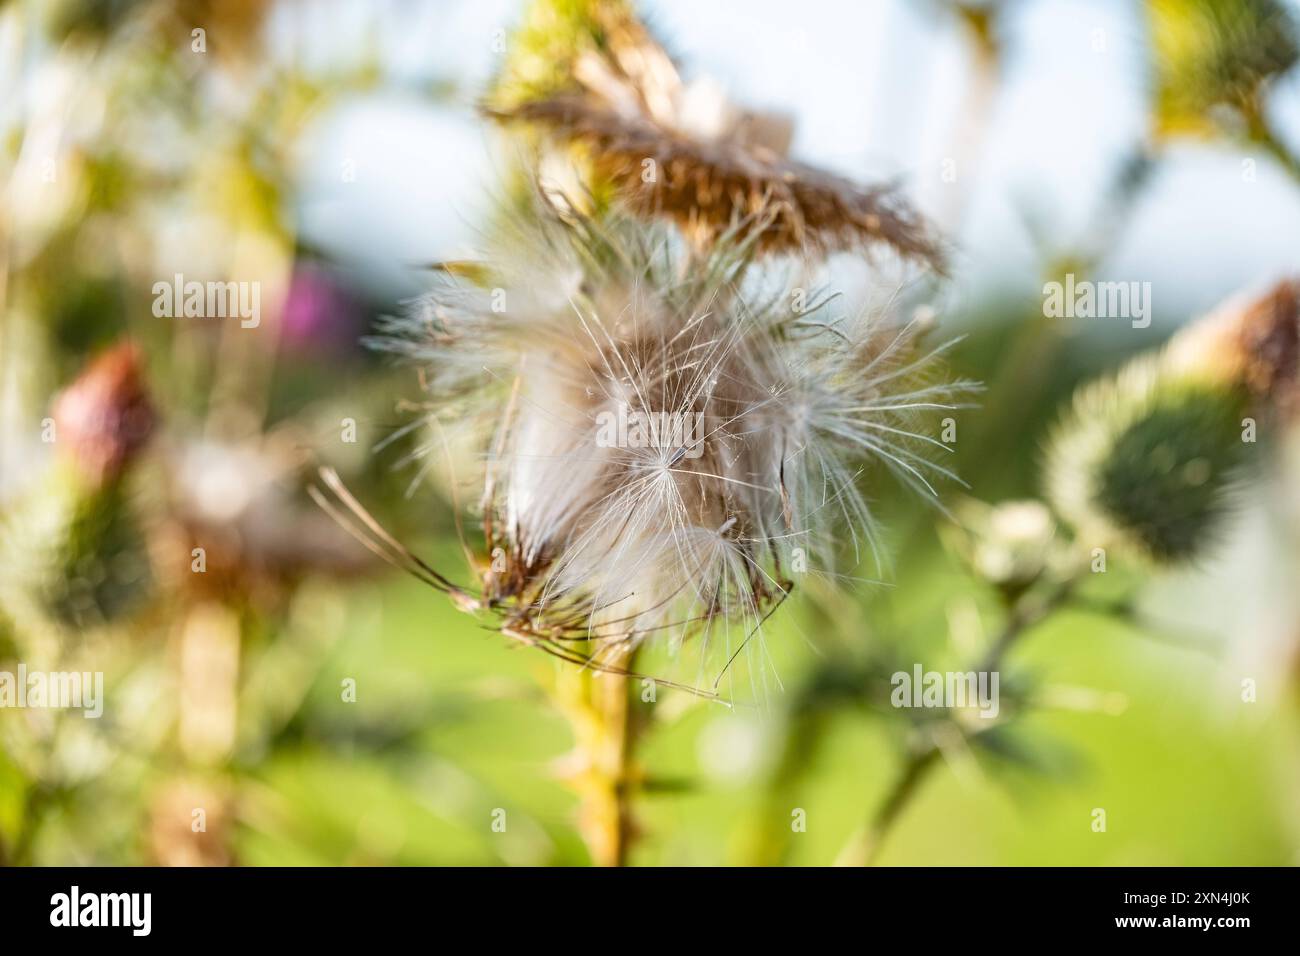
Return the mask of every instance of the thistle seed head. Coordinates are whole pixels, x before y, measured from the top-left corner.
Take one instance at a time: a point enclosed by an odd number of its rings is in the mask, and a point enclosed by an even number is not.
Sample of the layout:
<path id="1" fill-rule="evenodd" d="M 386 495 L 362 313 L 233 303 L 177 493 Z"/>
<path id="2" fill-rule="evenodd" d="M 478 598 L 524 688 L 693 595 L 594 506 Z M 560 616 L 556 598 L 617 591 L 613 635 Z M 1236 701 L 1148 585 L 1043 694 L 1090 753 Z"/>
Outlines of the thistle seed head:
<path id="1" fill-rule="evenodd" d="M 738 139 L 702 140 L 638 115 L 624 115 L 583 95 L 558 97 L 488 114 L 498 120 L 530 123 L 547 131 L 554 139 L 579 149 L 578 159 L 590 167 L 593 193 L 608 184 L 617 198 L 638 214 L 671 219 L 702 249 L 740 223 L 762 223 L 755 231 L 760 251 L 777 253 L 818 252 L 887 247 L 902 257 L 937 269 L 943 266 L 943 251 L 926 222 L 889 186 L 862 187 L 842 177 L 785 158 L 766 147 Z"/>
<path id="2" fill-rule="evenodd" d="M 911 328 L 834 317 L 831 302 L 809 293 L 805 309 L 767 270 L 752 269 L 753 234 L 721 236 L 703 259 L 670 230 L 613 215 L 599 221 L 572 214 L 561 217 L 541 201 L 483 268 L 451 270 L 411 315 L 390 322 L 373 344 L 425 361 L 432 409 L 447 424 L 479 424 L 486 453 L 482 499 L 481 606 L 498 614 L 505 633 L 571 659 L 600 662 L 651 636 L 677 643 L 692 635 L 730 661 L 742 648 L 762 654 L 762 625 L 804 571 L 831 573 L 839 546 L 877 551 L 876 517 L 858 485 L 861 472 L 874 460 L 929 496 L 936 478 L 951 474 L 926 451 L 944 447 L 921 422 L 927 414 L 946 414 L 966 385 L 926 381 L 932 353 L 921 351 Z"/>

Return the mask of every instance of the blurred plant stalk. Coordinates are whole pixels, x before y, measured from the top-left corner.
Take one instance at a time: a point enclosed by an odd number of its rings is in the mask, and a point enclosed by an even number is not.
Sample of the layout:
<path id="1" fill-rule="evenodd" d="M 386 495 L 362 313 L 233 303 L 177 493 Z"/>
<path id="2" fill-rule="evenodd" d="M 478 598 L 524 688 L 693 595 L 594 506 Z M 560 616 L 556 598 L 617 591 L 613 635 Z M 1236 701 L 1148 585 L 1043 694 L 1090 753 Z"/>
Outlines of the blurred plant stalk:
<path id="1" fill-rule="evenodd" d="M 57 712 L 4 720 L 6 754 L 20 766 L 24 794 L 15 838 L 0 848 L 6 862 L 47 863 L 67 857 L 98 863 L 110 839 L 101 817 L 105 790 L 128 779 L 137 791 L 108 809 L 140 814 L 148 823 L 131 851 L 161 865 L 231 864 L 237 795 L 247 781 L 240 747 L 264 747 L 296 713 L 338 632 L 325 627 L 319 640 L 260 650 L 308 576 L 348 577 L 372 566 L 332 523 L 294 500 L 312 411 L 297 412 L 272 426 L 278 382 L 303 351 L 280 337 L 296 258 L 294 207 L 300 137 L 337 97 L 373 87 L 384 77 L 371 60 L 322 72 L 266 42 L 270 1 L 97 4 L 56 0 L 0 9 L 0 30 L 15 39 L 17 89 L 0 161 L 8 174 L 0 194 L 0 483 L 3 511 L 0 592 L 24 589 L 23 601 L 0 601 L 0 644 L 13 643 L 24 658 L 101 666 L 110 673 L 111 718 L 83 726 Z M 265 294 L 267 320 L 255 329 L 218 317 L 149 316 L 154 281 L 184 271 L 212 280 L 253 283 Z M 52 389 L 76 374 L 50 410 L 50 471 L 33 475 L 19 442 L 34 431 Z M 139 460 L 164 408 L 167 433 Z M 318 345 L 324 330 L 301 321 L 294 332 Z M 55 841 L 84 826 L 71 850 Z M 193 826 L 194 810 L 205 810 L 206 828 Z M 171 373 L 145 379 L 147 364 Z M 294 656 L 294 673 L 273 667 Z"/>
<path id="2" fill-rule="evenodd" d="M 1029 504 L 1000 505 L 971 528 L 975 539 L 966 556 L 972 575 L 998 590 L 1006 610 L 1005 623 L 974 670 L 978 673 L 1000 672 L 1024 636 L 1072 603 L 1089 573 L 1104 569 L 1108 550 L 1151 570 L 1189 564 L 1209 552 L 1230 509 L 1229 494 L 1248 464 L 1245 448 L 1257 447 L 1254 416 L 1281 429 L 1293 426 L 1300 399 L 1300 282 L 1286 279 L 1262 294 L 1235 297 L 1181 332 L 1156 356 L 1138 356 L 1116 375 L 1081 387 L 1052 437 L 1045 472 L 1046 497 L 1057 518 L 1076 532 L 1061 561 L 1050 558 L 1051 521 L 1026 521 Z M 945 752 L 944 741 L 932 732 L 911 747 L 894 782 L 870 818 L 838 855 L 836 865 L 861 866 L 876 862 L 891 831 Z M 971 742 L 989 728 L 957 728 Z"/>
<path id="3" fill-rule="evenodd" d="M 569 722 L 575 735 L 575 751 L 566 761 L 561 775 L 580 797 L 578 827 L 596 865 L 606 867 L 626 866 L 637 830 L 633 814 L 633 800 L 641 775 L 635 754 L 643 724 L 634 702 L 635 682 L 629 677 L 571 666 L 560 667 L 555 690 L 556 704 Z M 633 671 L 635 652 L 627 652 L 612 660 L 614 666 Z"/>
<path id="4" fill-rule="evenodd" d="M 835 860 L 835 866 L 867 866 L 875 863 L 893 826 L 914 797 L 943 752 L 940 743 L 932 737 L 913 746 L 891 786 L 866 826 L 853 835 Z M 974 671 L 987 673 L 1001 670 L 1008 655 L 1023 636 L 1068 603 L 1081 579 L 1082 571 L 1070 575 L 1056 585 L 1048 596 L 1024 595 L 1012 605 L 1007 623 Z"/>

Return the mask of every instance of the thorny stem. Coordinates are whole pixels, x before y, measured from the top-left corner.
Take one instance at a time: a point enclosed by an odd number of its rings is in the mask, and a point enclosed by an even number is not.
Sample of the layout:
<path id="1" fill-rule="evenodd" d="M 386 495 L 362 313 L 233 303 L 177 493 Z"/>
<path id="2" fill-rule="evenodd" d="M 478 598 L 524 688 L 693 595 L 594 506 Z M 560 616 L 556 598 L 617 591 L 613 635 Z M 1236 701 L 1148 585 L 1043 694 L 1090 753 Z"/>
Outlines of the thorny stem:
<path id="1" fill-rule="evenodd" d="M 632 802 L 637 780 L 635 749 L 641 727 L 633 708 L 631 678 L 617 674 L 566 667 L 560 676 L 559 698 L 575 730 L 577 766 L 572 775 L 572 783 L 580 795 L 579 826 L 596 866 L 626 866 L 635 831 Z M 626 651 L 610 665 L 632 671 L 635 651 Z"/>
<path id="2" fill-rule="evenodd" d="M 632 764 L 635 740 L 635 722 L 631 710 L 631 689 L 627 677 L 606 674 L 598 682 L 599 707 L 606 721 L 607 749 L 603 756 L 603 773 L 609 810 L 607 814 L 602 865 L 622 866 L 626 865 L 632 837 Z"/>
<path id="3" fill-rule="evenodd" d="M 874 863 L 892 826 L 926 777 L 941 751 L 933 739 L 912 750 L 898 777 L 866 827 L 856 833 L 835 861 L 838 866 L 866 866 Z M 1022 635 L 1048 617 L 1070 599 L 1079 580 L 1078 574 L 1071 574 L 1058 583 L 1048 594 L 1037 599 L 1023 599 L 1013 608 L 1003 629 L 988 650 L 979 667 L 984 672 L 997 670 L 1005 657 Z"/>

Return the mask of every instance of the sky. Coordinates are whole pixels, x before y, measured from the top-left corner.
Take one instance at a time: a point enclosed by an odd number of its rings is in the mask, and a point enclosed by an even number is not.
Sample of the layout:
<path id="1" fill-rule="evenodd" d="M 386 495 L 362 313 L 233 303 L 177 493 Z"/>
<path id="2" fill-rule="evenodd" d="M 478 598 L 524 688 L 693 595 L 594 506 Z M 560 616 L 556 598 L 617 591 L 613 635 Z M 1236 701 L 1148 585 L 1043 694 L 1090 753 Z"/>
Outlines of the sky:
<path id="1" fill-rule="evenodd" d="M 800 1 L 651 0 L 642 7 L 690 78 L 710 77 L 746 106 L 789 113 L 795 120 L 794 155 L 857 179 L 892 179 L 954 234 L 958 253 L 952 300 L 961 305 L 1040 294 L 1043 247 L 1025 223 L 1033 221 L 1055 254 L 1077 241 L 1110 178 L 1145 130 L 1145 72 L 1140 5 L 1112 0 L 1039 0 L 1014 4 L 1005 39 L 1007 54 L 977 148 L 965 144 L 963 119 L 972 115 L 972 64 L 961 26 L 926 0 Z M 358 54 L 361 38 L 376 43 L 391 74 L 411 81 L 412 88 L 348 103 L 319 121 L 302 149 L 302 226 L 310 238 L 345 258 L 367 263 L 387 279 L 409 278 L 408 265 L 474 252 L 476 223 L 490 199 L 499 164 L 496 134 L 473 116 L 472 100 L 494 70 L 499 40 L 520 9 L 514 0 L 365 3 L 329 1 L 329 17 L 295 14 L 293 49 L 319 64 Z M 1266 159 L 1219 146 L 1187 142 L 1172 147 L 1137 207 L 1135 216 L 1104 257 L 1098 278 L 1152 282 L 1158 322 L 1174 322 L 1207 309 L 1232 290 L 1264 284 L 1299 265 L 1300 191 Z M 1288 77 L 1273 96 L 1283 133 L 1300 141 L 1300 75 Z M 452 78 L 460 91 L 453 105 L 430 107 L 413 84 Z M 338 169 L 347 160 L 356 178 L 342 183 Z M 1251 158 L 1255 175 L 1242 175 Z"/>

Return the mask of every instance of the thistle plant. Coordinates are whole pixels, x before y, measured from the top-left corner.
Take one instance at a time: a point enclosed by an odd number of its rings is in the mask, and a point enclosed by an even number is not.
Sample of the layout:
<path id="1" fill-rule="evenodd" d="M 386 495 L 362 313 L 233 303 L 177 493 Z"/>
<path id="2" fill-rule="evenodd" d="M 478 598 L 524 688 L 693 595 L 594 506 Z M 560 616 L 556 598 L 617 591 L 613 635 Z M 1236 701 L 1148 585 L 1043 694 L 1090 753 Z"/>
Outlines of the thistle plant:
<path id="1" fill-rule="evenodd" d="M 1148 6 L 1154 53 L 1155 91 L 1154 125 L 1157 136 L 1223 136 L 1261 149 L 1275 159 L 1292 177 L 1300 177 L 1300 162 L 1276 131 L 1268 109 L 1269 88 L 1300 61 L 1300 42 L 1294 13 L 1278 0 L 1150 0 Z"/>
<path id="2" fill-rule="evenodd" d="M 125 344 L 99 355 L 54 402 L 45 426 L 55 452 L 48 479 L 6 515 L 0 540 L 7 603 L 29 633 L 72 632 L 117 620 L 142 602 L 151 585 L 142 518 L 132 487 L 132 477 L 155 427 L 156 414 L 144 384 L 141 354 Z"/>
<path id="3" fill-rule="evenodd" d="M 640 677 L 632 662 L 644 641 L 696 646 L 693 669 L 655 682 L 712 698 L 734 693 L 733 664 L 744 655 L 753 688 L 769 674 L 764 624 L 794 589 L 791 570 L 814 567 L 830 573 L 843 540 L 857 560 L 870 553 L 883 562 L 873 512 L 859 485 L 859 473 L 874 460 L 927 496 L 949 471 L 924 452 L 937 443 L 918 422 L 927 412 L 952 409 L 955 386 L 926 377 L 936 350 L 919 347 L 915 327 L 890 328 L 832 316 L 826 298 L 793 312 L 785 296 L 764 295 L 753 255 L 760 231 L 726 236 L 701 259 L 668 230 L 611 214 L 600 221 L 538 208 L 521 253 L 495 259 L 472 281 L 449 275 L 415 315 L 390 322 L 375 343 L 428 362 L 425 378 L 435 422 L 478 423 L 486 456 L 481 498 L 483 543 L 473 561 L 477 586 L 462 586 L 382 538 L 372 543 L 469 611 L 490 614 L 502 634 L 587 670 Z M 621 440 L 604 424 L 650 414 L 645 430 Z"/>
<path id="4" fill-rule="evenodd" d="M 934 441 L 915 429 L 918 413 L 949 408 L 950 386 L 917 380 L 933 354 L 917 351 L 912 328 L 878 330 L 873 322 L 836 320 L 824 299 L 798 313 L 784 299 L 743 290 L 756 234 L 715 243 L 706 261 L 697 260 L 665 231 L 616 217 L 560 219 L 540 208 L 522 256 L 493 258 L 481 285 L 449 277 L 415 316 L 390 323 L 376 345 L 408 352 L 429 363 L 426 379 L 435 415 L 486 420 L 490 439 L 482 505 L 485 551 L 481 591 L 472 595 L 439 576 L 432 581 L 470 609 L 492 611 L 510 636 L 599 668 L 655 635 L 677 644 L 698 633 L 702 644 L 731 658 L 743 648 L 726 644 L 736 626 L 756 638 L 744 648 L 762 655 L 761 621 L 792 590 L 789 568 L 799 558 L 833 568 L 836 539 L 843 533 L 858 551 L 876 549 L 875 518 L 855 480 L 857 470 L 873 457 L 928 495 L 947 470 L 920 451 Z M 601 424 L 648 412 L 655 414 L 642 435 L 606 433 Z M 708 678 L 705 694 L 718 687 L 719 675 Z"/>
<path id="5" fill-rule="evenodd" d="M 280 314 L 258 330 L 162 319 L 150 310 L 151 285 L 183 260 L 233 282 L 287 276 L 296 255 L 288 212 L 292 144 L 308 119 L 337 93 L 375 85 L 373 70 L 310 74 L 269 54 L 261 33 L 272 4 L 60 3 L 0 10 L 0 31 L 13 39 L 2 58 L 12 92 L 4 136 L 5 191 L 0 203 L 0 595 L 0 671 L 57 669 L 100 674 L 108 691 L 100 719 L 85 721 L 62 708 L 32 708 L 0 716 L 0 864 L 92 862 L 230 863 L 238 830 L 249 825 L 235 811 L 253 777 L 241 754 L 269 751 L 301 709 L 338 629 L 292 624 L 320 575 L 354 575 L 372 564 L 332 522 L 294 495 L 308 422 L 274 408 L 271 382 L 305 357 L 275 343 Z M 192 829 L 195 808 L 205 809 L 207 831 Z M 179 225 L 188 240 L 179 244 L 163 222 Z M 145 140 L 165 143 L 161 149 L 136 149 Z"/>
<path id="6" fill-rule="evenodd" d="M 282 862 L 571 861 L 572 837 L 555 832 L 546 787 L 511 790 L 503 767 L 448 766 L 483 735 L 440 732 L 465 720 L 486 728 L 498 700 L 511 720 L 537 696 L 498 671 L 455 690 L 468 650 L 458 634 L 431 635 L 428 606 L 354 583 L 376 566 L 334 524 L 447 597 L 492 644 L 517 645 L 572 731 L 573 752 L 553 766 L 578 797 L 578 824 L 594 863 L 624 865 L 653 837 L 639 813 L 641 797 L 695 785 L 648 763 L 646 737 L 682 714 L 753 707 L 778 721 L 710 720 L 699 736 L 699 771 L 720 782 L 771 767 L 754 820 L 725 834 L 763 864 L 785 860 L 805 776 L 829 768 L 838 708 L 866 710 L 897 746 L 896 763 L 853 760 L 851 775 L 884 784 L 839 862 L 874 862 L 939 768 L 1005 761 L 1042 770 L 1025 721 L 1052 707 L 1120 710 L 1120 695 L 1058 686 L 1020 662 L 1021 645 L 1061 611 L 1123 615 L 1142 634 L 1136 584 L 1211 560 L 1277 431 L 1295 425 L 1300 281 L 1235 301 L 1076 393 L 1046 433 L 1035 424 L 1070 362 L 1067 326 L 1033 300 L 1030 320 L 974 333 L 997 349 L 961 355 L 996 386 L 960 424 L 964 479 L 1018 481 L 1007 462 L 1043 435 L 1040 495 L 988 501 L 954 489 L 955 416 L 977 389 L 943 372 L 948 347 L 927 318 L 951 256 L 931 217 L 955 233 L 977 184 L 1007 43 L 1021 35 L 1018 5 L 980 0 L 933 3 L 929 12 L 964 25 L 973 67 L 955 109 L 941 195 L 923 218 L 894 182 L 856 182 L 793 157 L 793 118 L 737 102 L 678 62 L 628 0 L 532 0 L 478 105 L 506 171 L 475 257 L 433 266 L 428 293 L 374 330 L 368 344 L 416 373 L 320 348 L 392 287 L 365 262 L 338 262 L 368 290 L 332 320 L 322 255 L 336 246 L 316 204 L 334 180 L 365 185 L 367 163 L 334 154 L 338 97 L 387 87 L 410 105 L 460 91 L 436 53 L 414 72 L 384 23 L 325 45 L 271 3 L 52 1 L 0 8 L 1 64 L 16 79 L 2 161 L 10 164 L 0 217 L 0 662 L 105 675 L 108 705 L 94 722 L 39 708 L 0 717 L 0 864 L 123 862 L 218 865 Z M 1190 135 L 1265 153 L 1300 178 L 1271 93 L 1293 77 L 1300 46 L 1288 0 L 1148 0 L 1153 142 Z M 404 375 L 423 391 L 415 413 L 383 443 L 430 475 L 442 464 L 465 567 L 423 561 L 366 508 L 427 528 L 364 437 Z M 1136 144 L 1080 231 L 1024 210 L 1043 279 L 1099 277 L 1159 166 L 1150 143 Z M 265 283 L 265 324 L 151 315 L 150 287 L 182 265 L 212 281 Z M 895 676 L 923 670 L 913 648 L 1001 680 L 998 706 L 892 704 Z M 843 264 L 863 265 L 877 309 L 846 301 L 830 280 Z M 919 609 L 936 581 L 956 586 L 942 642 Z M 510 806 L 510 837 L 481 840 L 485 807 Z M 957 575 L 935 568 L 926 535 L 934 516 Z M 423 637 L 456 642 L 402 667 Z M 665 857 L 699 859 L 702 847 L 673 842 Z M 551 746 L 542 727 L 510 747 Z M 699 727 L 654 741 L 666 751 Z M 815 647 L 787 653 L 799 629 Z M 1073 97 L 1050 107 L 1073 119 Z"/>
<path id="7" fill-rule="evenodd" d="M 1108 553 L 1149 574 L 1194 563 L 1209 553 L 1224 533 L 1236 492 L 1248 482 L 1257 463 L 1257 428 L 1285 422 L 1293 415 L 1300 330 L 1300 284 L 1285 280 L 1262 295 L 1237 297 L 1184 330 L 1156 354 L 1138 356 L 1116 374 L 1082 386 L 1052 432 L 1044 461 L 1045 502 L 1006 502 L 992 507 L 975 503 L 957 511 L 963 526 L 951 536 L 974 577 L 992 586 L 1002 598 L 1003 623 L 973 666 L 982 673 L 999 672 L 1023 636 L 1064 608 L 1100 609 L 1081 593 L 1091 572 L 1105 571 Z M 892 827 L 941 757 L 951 754 L 955 744 L 1002 754 L 1012 752 L 1007 731 L 1028 711 L 1052 705 L 1051 694 L 1018 676 L 1003 695 L 1005 713 L 993 721 L 972 721 L 961 711 L 948 712 L 943 719 L 918 718 L 910 733 L 900 772 L 869 820 L 844 849 L 839 863 L 862 864 L 874 862 Z M 1108 613 L 1131 614 L 1129 601 L 1099 606 Z"/>

